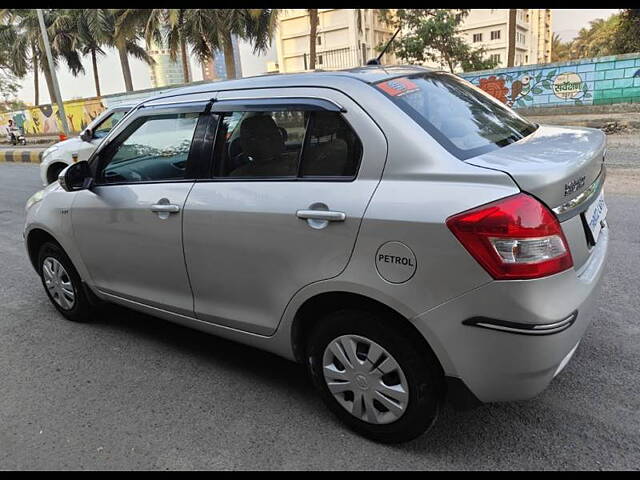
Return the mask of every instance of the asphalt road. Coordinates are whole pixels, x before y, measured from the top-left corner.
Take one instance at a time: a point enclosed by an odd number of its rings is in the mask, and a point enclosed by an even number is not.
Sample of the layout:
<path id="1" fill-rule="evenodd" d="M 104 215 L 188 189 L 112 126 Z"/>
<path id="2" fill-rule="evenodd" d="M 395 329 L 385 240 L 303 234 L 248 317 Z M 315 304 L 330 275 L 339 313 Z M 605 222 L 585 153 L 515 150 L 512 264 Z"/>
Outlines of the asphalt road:
<path id="1" fill-rule="evenodd" d="M 0 469 L 522 469 L 640 469 L 640 251 L 639 188 L 607 196 L 612 243 L 608 269 L 599 302 L 599 313 L 569 365 L 540 396 L 528 402 L 488 405 L 462 413 L 447 407 L 432 431 L 410 443 L 396 446 L 379 445 L 349 432 L 322 406 L 300 366 L 263 352 L 116 307 L 107 309 L 100 320 L 87 325 L 65 321 L 49 303 L 23 249 L 22 236 L 25 200 L 39 188 L 38 169 L 35 165 L 0 164 Z"/>

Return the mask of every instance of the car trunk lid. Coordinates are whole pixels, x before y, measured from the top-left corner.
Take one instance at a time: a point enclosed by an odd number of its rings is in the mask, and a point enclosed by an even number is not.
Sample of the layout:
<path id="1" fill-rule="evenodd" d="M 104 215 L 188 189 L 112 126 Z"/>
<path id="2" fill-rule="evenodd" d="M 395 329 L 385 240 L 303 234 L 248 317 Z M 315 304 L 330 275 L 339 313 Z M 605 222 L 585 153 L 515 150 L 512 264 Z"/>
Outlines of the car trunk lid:
<path id="1" fill-rule="evenodd" d="M 606 146 L 606 135 L 599 130 L 588 128 L 552 126 L 540 126 L 535 132 L 515 143 L 467 160 L 467 162 L 477 166 L 499 170 L 509 174 L 523 191 L 533 194 L 553 210 L 569 202 L 589 188 L 601 174 Z M 575 215 L 579 208 L 570 215 L 563 215 L 563 219 Z"/>

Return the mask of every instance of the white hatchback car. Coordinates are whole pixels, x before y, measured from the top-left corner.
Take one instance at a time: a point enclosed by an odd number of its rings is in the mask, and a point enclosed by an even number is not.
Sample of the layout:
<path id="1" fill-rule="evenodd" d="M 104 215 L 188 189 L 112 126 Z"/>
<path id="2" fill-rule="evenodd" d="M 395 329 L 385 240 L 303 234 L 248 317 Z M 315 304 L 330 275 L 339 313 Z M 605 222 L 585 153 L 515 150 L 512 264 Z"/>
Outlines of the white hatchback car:
<path id="1" fill-rule="evenodd" d="M 122 104 L 108 109 L 95 118 L 80 135 L 57 143 L 46 149 L 43 153 L 40 169 L 42 184 L 46 186 L 57 180 L 60 173 L 66 166 L 81 160 L 87 160 L 102 140 L 133 106 L 132 104 Z"/>

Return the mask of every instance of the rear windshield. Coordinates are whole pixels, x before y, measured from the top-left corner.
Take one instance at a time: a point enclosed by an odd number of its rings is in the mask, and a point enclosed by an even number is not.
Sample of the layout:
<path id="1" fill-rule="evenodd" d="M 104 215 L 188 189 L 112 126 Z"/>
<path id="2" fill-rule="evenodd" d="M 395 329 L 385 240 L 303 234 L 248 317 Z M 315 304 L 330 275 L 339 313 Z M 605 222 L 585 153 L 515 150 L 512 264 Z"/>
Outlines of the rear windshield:
<path id="1" fill-rule="evenodd" d="M 527 136 L 536 130 L 537 126 L 521 117 L 493 97 L 464 80 L 454 75 L 441 72 L 430 72 L 379 82 L 375 86 L 412 118 L 448 151 L 459 159 L 464 160 L 513 143 Z"/>

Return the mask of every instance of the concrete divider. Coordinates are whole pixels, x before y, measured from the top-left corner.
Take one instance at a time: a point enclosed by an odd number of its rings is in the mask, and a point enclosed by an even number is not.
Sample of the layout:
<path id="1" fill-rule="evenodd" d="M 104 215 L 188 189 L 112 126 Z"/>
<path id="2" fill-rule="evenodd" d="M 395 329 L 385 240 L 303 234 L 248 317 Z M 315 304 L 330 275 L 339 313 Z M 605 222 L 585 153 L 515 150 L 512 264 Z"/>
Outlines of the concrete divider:
<path id="1" fill-rule="evenodd" d="M 43 150 L 10 149 L 0 149 L 0 163 L 30 163 L 39 164 L 41 161 Z"/>

